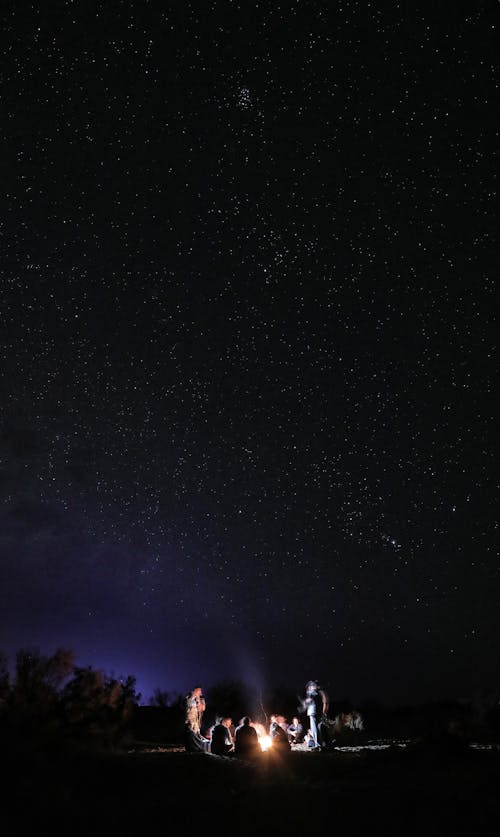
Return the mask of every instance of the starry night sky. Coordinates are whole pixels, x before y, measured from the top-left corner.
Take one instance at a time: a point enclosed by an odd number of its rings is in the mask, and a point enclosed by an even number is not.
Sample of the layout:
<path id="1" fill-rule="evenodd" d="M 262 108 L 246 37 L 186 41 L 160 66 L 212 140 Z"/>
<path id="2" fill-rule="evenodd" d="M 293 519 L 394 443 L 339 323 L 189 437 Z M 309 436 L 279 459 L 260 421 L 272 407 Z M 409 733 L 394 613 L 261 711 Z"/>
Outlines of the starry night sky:
<path id="1" fill-rule="evenodd" d="M 498 257 L 495 180 L 498 142 L 498 5 L 409 2 L 167 2 L 122 0 L 36 3 L 5 0 L 0 11 L 1 83 L 0 649 L 12 659 L 19 648 L 73 649 L 78 664 L 136 677 L 146 703 L 156 687 L 173 693 L 232 679 L 302 691 L 307 679 L 318 676 L 333 698 L 419 701 L 500 688 L 500 578 L 498 554 L 498 363 L 495 355 Z"/>

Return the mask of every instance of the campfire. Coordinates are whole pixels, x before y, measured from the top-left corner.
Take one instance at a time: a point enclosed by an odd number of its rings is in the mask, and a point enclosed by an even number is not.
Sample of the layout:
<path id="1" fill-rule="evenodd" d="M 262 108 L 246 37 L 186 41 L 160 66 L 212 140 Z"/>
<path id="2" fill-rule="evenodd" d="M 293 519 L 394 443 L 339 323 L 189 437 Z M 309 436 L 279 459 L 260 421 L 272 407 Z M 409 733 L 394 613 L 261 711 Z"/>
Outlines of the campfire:
<path id="1" fill-rule="evenodd" d="M 260 746 L 263 752 L 269 749 L 272 745 L 272 739 L 268 734 L 264 726 L 258 722 L 254 722 L 252 725 L 256 729 Z"/>

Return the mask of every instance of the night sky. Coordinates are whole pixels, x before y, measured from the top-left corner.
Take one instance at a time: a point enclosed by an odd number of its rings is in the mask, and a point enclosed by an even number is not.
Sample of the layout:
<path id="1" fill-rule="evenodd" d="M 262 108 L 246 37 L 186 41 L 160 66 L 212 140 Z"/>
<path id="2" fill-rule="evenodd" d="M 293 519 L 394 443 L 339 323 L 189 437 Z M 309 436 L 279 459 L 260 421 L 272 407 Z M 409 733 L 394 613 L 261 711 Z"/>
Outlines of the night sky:
<path id="1" fill-rule="evenodd" d="M 0 10 L 1 76 L 0 648 L 12 661 L 19 648 L 73 649 L 77 663 L 136 678 L 145 703 L 156 688 L 173 693 L 236 678 L 264 688 L 283 685 L 303 694 L 306 679 L 318 677 L 333 698 L 374 699 L 387 703 L 458 697 L 500 688 L 500 566 L 498 558 L 498 363 L 495 355 L 498 259 L 495 177 L 498 163 L 498 5 L 493 2 L 229 2 L 94 0 L 41 3 L 4 0 Z"/>

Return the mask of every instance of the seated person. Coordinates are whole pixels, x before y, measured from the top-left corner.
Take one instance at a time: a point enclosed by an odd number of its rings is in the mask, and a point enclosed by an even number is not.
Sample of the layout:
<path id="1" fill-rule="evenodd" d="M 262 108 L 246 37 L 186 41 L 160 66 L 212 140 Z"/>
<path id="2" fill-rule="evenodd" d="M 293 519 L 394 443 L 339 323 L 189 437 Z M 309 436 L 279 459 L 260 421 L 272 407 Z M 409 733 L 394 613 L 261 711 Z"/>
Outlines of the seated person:
<path id="1" fill-rule="evenodd" d="M 201 735 L 201 733 L 193 729 L 189 723 L 185 723 L 184 732 L 184 743 L 186 751 L 191 753 L 198 752 L 208 752 L 209 744 L 210 743 L 208 739 Z"/>
<path id="2" fill-rule="evenodd" d="M 305 735 L 303 740 L 306 745 L 307 745 L 308 749 L 314 750 L 318 749 L 312 733 L 309 729 Z"/>
<path id="3" fill-rule="evenodd" d="M 271 722 L 270 735 L 272 742 L 272 747 L 274 751 L 289 751 L 291 747 L 287 734 L 282 727 L 277 721 Z"/>
<path id="4" fill-rule="evenodd" d="M 287 732 L 290 743 L 293 744 L 301 743 L 303 741 L 304 735 L 303 725 L 301 723 L 298 717 L 294 716 L 291 723 L 288 727 Z"/>
<path id="5" fill-rule="evenodd" d="M 325 750 L 333 749 L 336 740 L 335 735 L 335 722 L 329 719 L 325 714 L 321 719 L 318 725 L 318 741 L 321 748 Z"/>
<path id="6" fill-rule="evenodd" d="M 246 759 L 250 759 L 255 758 L 260 755 L 262 751 L 260 746 L 256 729 L 251 724 L 249 716 L 244 716 L 241 720 L 240 724 L 236 727 L 234 739 L 234 750 L 235 756 Z"/>
<path id="7" fill-rule="evenodd" d="M 229 717 L 217 718 L 216 724 L 212 727 L 210 742 L 210 753 L 218 755 L 226 755 L 234 750 L 230 728 L 233 720 Z"/>

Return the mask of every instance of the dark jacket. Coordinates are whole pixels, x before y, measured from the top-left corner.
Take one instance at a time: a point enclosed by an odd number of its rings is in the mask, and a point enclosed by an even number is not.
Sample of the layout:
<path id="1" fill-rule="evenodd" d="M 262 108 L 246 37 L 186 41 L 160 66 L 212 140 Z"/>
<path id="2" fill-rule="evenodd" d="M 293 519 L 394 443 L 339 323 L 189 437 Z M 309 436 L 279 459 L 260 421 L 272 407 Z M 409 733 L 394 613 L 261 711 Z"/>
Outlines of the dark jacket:
<path id="1" fill-rule="evenodd" d="M 232 742 L 229 730 L 223 723 L 214 724 L 211 735 L 210 746 L 210 750 L 211 754 L 224 755 L 232 750 Z"/>
<path id="2" fill-rule="evenodd" d="M 248 718 L 245 718 L 235 731 L 234 748 L 235 755 L 244 758 L 253 758 L 260 754 L 261 750 L 256 729 L 250 725 Z"/>
<path id="3" fill-rule="evenodd" d="M 272 741 L 273 747 L 277 750 L 289 751 L 291 748 L 287 733 L 283 729 L 277 722 L 273 722 L 271 726 L 270 732 L 270 736 Z"/>

